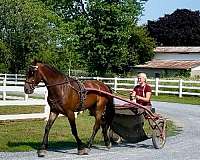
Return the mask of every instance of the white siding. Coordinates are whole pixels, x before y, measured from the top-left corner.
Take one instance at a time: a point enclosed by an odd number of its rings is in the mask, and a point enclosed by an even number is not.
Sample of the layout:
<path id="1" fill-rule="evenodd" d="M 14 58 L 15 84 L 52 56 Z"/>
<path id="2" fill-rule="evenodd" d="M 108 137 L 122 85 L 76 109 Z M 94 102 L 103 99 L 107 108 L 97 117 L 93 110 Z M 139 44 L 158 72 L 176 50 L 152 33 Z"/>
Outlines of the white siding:
<path id="1" fill-rule="evenodd" d="M 196 76 L 200 76 L 200 66 L 196 67 L 191 69 L 191 75 L 192 77 Z"/>

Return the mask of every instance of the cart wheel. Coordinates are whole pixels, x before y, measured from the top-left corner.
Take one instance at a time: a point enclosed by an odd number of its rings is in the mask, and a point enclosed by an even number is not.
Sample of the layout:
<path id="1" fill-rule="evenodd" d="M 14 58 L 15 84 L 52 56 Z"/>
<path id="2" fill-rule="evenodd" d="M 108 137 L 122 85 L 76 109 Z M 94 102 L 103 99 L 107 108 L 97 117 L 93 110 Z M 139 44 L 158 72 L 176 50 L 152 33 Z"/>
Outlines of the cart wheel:
<path id="1" fill-rule="evenodd" d="M 158 126 L 155 126 L 157 127 L 153 130 L 152 137 L 152 141 L 154 148 L 159 149 L 163 148 L 165 144 L 166 140 L 165 126 L 166 124 L 165 119 L 164 121 L 160 122 L 162 121 L 158 122 Z M 160 127 L 160 131 L 159 129 Z"/>
<path id="2" fill-rule="evenodd" d="M 111 142 L 117 144 L 121 144 L 123 140 L 122 137 L 121 137 L 117 134 L 111 129 L 109 132 L 109 134 Z"/>

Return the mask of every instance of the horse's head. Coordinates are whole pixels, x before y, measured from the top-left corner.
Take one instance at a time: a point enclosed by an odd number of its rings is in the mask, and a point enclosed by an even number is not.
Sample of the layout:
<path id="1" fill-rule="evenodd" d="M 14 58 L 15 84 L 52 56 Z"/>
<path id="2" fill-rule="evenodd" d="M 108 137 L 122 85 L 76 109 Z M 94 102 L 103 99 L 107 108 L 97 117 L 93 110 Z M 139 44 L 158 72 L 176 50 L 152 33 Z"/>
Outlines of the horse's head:
<path id="1" fill-rule="evenodd" d="M 26 74 L 26 78 L 24 86 L 24 92 L 27 94 L 31 94 L 33 93 L 35 88 L 39 83 L 42 79 L 42 75 L 40 73 L 40 65 L 37 65 L 37 63 L 34 65 L 29 66 L 28 70 Z"/>

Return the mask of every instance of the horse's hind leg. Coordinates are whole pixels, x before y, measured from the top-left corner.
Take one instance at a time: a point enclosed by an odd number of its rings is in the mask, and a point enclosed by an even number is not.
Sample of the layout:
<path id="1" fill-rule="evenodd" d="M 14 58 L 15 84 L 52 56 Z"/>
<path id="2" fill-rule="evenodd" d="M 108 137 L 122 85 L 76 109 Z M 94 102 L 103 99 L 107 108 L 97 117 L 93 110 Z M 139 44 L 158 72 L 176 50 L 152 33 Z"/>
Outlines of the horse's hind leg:
<path id="1" fill-rule="evenodd" d="M 101 119 L 102 114 L 100 112 L 96 112 L 95 120 L 95 124 L 94 124 L 92 136 L 90 138 L 88 142 L 88 147 L 90 150 L 91 147 L 96 134 L 98 131 L 100 127 Z"/>
<path id="2" fill-rule="evenodd" d="M 101 122 L 102 131 L 104 138 L 105 146 L 109 149 L 110 149 L 112 145 L 110 139 L 110 137 L 108 135 L 108 131 L 109 127 L 108 123 L 107 123 L 105 118 L 103 116 L 102 118 L 102 124 Z"/>
<path id="3" fill-rule="evenodd" d="M 48 138 L 49 132 L 53 124 L 58 116 L 58 114 L 53 112 L 50 112 L 48 121 L 47 122 L 45 129 L 45 133 L 44 133 L 42 145 L 40 150 L 38 150 L 38 156 L 40 157 L 44 157 L 46 153 L 46 150 L 48 146 Z"/>
<path id="4" fill-rule="evenodd" d="M 78 136 L 76 125 L 75 120 L 75 116 L 73 111 L 69 111 L 67 114 L 68 119 L 70 124 L 72 133 L 76 140 L 78 148 L 78 153 L 79 155 L 83 155 L 88 154 L 88 152 L 85 148 L 85 146 L 82 142 Z"/>

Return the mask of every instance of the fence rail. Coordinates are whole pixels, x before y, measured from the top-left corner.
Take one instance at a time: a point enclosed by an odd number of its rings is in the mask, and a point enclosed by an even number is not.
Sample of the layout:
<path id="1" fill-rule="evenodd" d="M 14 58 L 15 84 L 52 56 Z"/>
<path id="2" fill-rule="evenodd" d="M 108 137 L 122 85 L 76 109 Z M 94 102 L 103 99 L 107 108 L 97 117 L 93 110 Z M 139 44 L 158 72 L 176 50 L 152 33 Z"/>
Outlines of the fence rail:
<path id="1" fill-rule="evenodd" d="M 1 98 L 0 102 L 0 106 L 13 105 L 44 105 L 44 112 L 42 113 L 23 114 L 13 115 L 0 115 L 0 120 L 26 119 L 31 118 L 42 118 L 46 119 L 48 118 L 49 108 L 47 101 L 47 90 L 41 82 L 40 87 L 35 89 L 35 95 L 39 95 L 44 98 L 37 99 L 33 97 L 28 97 L 28 95 L 24 94 L 24 87 L 23 89 L 24 81 L 24 75 L 9 74 L 0 74 L 0 94 Z M 186 95 L 200 96 L 200 81 L 188 81 L 180 79 L 178 80 L 170 80 L 155 78 L 157 79 L 149 79 L 148 82 L 151 86 L 155 95 L 157 96 L 160 94 L 174 94 L 179 95 L 179 97 Z M 120 91 L 127 91 L 127 92 L 131 91 L 133 87 L 137 85 L 137 78 L 122 78 L 114 77 L 116 78 L 93 77 L 79 77 L 80 80 L 92 79 L 97 80 L 103 81 L 106 84 L 112 87 L 115 92 Z M 19 98 L 16 100 L 17 99 L 12 100 L 13 96 Z"/>

